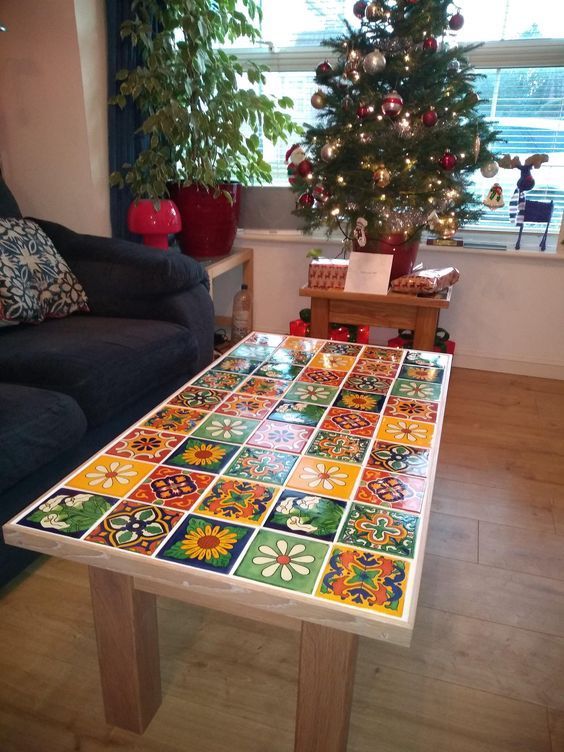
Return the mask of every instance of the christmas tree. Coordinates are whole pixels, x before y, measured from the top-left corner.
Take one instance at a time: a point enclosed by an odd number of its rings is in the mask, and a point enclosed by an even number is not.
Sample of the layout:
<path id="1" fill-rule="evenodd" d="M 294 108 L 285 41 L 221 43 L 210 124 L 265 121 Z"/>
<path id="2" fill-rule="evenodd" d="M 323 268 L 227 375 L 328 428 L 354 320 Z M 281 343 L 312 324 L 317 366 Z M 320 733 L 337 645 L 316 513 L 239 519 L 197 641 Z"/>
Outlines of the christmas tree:
<path id="1" fill-rule="evenodd" d="M 478 97 L 473 88 L 477 77 L 465 56 L 472 46 L 456 46 L 454 37 L 465 21 L 459 10 L 448 0 L 378 0 L 369 3 L 360 0 L 354 4 L 354 13 L 361 22 L 357 31 L 347 24 L 345 34 L 322 43 L 335 54 L 317 66 L 315 80 L 319 88 L 312 96 L 312 104 L 319 112 L 318 125 L 307 127 L 303 143 L 291 148 L 287 154 L 289 179 L 298 196 L 296 214 L 303 218 L 306 233 L 323 226 L 329 235 L 339 227 L 347 239 L 354 237 L 369 249 L 371 239 L 390 239 L 395 243 L 418 237 L 426 226 L 444 237 L 454 234 L 459 224 L 477 219 L 481 212 L 472 193 L 471 175 L 478 167 L 486 177 L 493 177 L 498 168 L 490 148 L 497 134 L 477 111 Z"/>

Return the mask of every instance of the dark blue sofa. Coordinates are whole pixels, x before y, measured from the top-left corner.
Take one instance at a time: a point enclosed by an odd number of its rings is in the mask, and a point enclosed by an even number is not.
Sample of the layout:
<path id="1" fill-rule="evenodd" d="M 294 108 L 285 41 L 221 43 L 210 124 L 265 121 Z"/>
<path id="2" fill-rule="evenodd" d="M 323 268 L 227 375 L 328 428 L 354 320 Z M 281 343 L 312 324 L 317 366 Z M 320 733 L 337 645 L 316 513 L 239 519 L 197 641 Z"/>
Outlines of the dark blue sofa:
<path id="1" fill-rule="evenodd" d="M 71 268 L 88 294 L 90 313 L 48 320 L 38 325 L 21 325 L 0 328 L 0 526 L 24 507 L 212 361 L 213 352 L 213 308 L 204 269 L 191 258 L 120 240 L 78 234 L 60 225 L 36 219 Z M 3 544 L 0 536 L 0 587 L 30 562 L 35 554 Z M 21 216 L 12 195 L 0 179 L 0 217 Z"/>

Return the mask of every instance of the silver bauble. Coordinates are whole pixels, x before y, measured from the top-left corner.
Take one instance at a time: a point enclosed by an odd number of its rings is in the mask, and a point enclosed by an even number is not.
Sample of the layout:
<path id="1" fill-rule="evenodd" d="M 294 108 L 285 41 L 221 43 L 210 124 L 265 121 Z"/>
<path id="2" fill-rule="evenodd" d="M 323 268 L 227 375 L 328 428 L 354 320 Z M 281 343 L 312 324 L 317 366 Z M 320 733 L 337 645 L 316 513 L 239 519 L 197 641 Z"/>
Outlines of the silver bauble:
<path id="1" fill-rule="evenodd" d="M 318 90 L 312 95 L 311 99 L 311 103 L 312 107 L 319 110 L 324 108 L 326 104 L 326 97 L 323 91 Z"/>
<path id="2" fill-rule="evenodd" d="M 455 74 L 459 72 L 461 67 L 459 60 L 455 59 L 453 59 L 448 63 L 447 68 L 448 73 L 453 74 Z"/>
<path id="3" fill-rule="evenodd" d="M 363 67 L 365 72 L 370 75 L 374 75 L 382 71 L 386 65 L 386 57 L 378 50 L 374 50 L 374 51 L 365 56 L 363 62 Z"/>
<path id="4" fill-rule="evenodd" d="M 320 150 L 320 156 L 323 161 L 328 162 L 332 161 L 336 155 L 336 150 L 334 146 L 330 143 L 326 143 Z"/>
<path id="5" fill-rule="evenodd" d="M 487 178 L 492 178 L 498 173 L 499 167 L 496 161 L 490 161 L 481 167 L 480 171 L 483 176 Z"/>

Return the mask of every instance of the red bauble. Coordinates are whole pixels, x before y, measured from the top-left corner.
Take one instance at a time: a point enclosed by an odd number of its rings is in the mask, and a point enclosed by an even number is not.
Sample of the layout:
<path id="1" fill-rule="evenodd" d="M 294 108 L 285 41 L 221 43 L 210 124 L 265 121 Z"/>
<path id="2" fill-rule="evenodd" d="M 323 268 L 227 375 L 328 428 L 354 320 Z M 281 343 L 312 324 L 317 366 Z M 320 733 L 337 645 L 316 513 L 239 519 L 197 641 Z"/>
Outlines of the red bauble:
<path id="1" fill-rule="evenodd" d="M 331 65 L 327 59 L 317 66 L 316 71 L 316 75 L 322 78 L 326 78 L 330 77 L 333 73 L 333 69 Z"/>
<path id="2" fill-rule="evenodd" d="M 423 49 L 429 52 L 436 52 L 438 45 L 436 38 L 431 36 L 425 38 L 423 42 Z"/>
<path id="3" fill-rule="evenodd" d="M 381 107 L 383 114 L 393 117 L 399 115 L 403 106 L 403 98 L 395 91 L 393 91 L 383 98 Z"/>
<path id="4" fill-rule="evenodd" d="M 320 203 L 324 203 L 330 198 L 330 194 L 326 188 L 321 185 L 319 185 L 314 188 L 313 192 L 315 200 Z"/>
<path id="5" fill-rule="evenodd" d="M 413 5 L 417 3 L 419 1 L 417 0 L 407 0 L 408 4 L 413 4 Z"/>
<path id="6" fill-rule="evenodd" d="M 303 159 L 298 165 L 297 169 L 299 174 L 303 177 L 305 177 L 310 174 L 313 168 L 313 164 L 307 159 Z"/>
<path id="7" fill-rule="evenodd" d="M 427 127 L 433 127 L 436 123 L 438 119 L 437 113 L 435 109 L 431 107 L 431 108 L 422 114 L 421 119 L 423 124 Z"/>
<path id="8" fill-rule="evenodd" d="M 364 18 L 366 9 L 368 3 L 364 0 L 358 0 L 354 4 L 353 8 L 353 12 L 355 16 L 361 19 Z"/>
<path id="9" fill-rule="evenodd" d="M 370 117 L 374 113 L 374 109 L 371 105 L 362 104 L 358 106 L 356 113 L 359 119 L 364 119 Z"/>
<path id="10" fill-rule="evenodd" d="M 299 204 L 304 207 L 312 207 L 314 203 L 314 198 L 311 193 L 305 192 L 299 196 L 298 201 Z"/>
<path id="11" fill-rule="evenodd" d="M 288 178 L 290 184 L 294 184 L 296 181 L 296 177 L 297 167 L 294 163 L 290 163 L 287 168 Z"/>
<path id="12" fill-rule="evenodd" d="M 456 31 L 460 30 L 464 24 L 464 17 L 458 12 L 449 19 L 449 28 Z"/>
<path id="13" fill-rule="evenodd" d="M 454 169 L 458 161 L 455 155 L 448 150 L 446 150 L 440 160 L 440 163 L 443 169 L 447 171 L 450 171 Z"/>

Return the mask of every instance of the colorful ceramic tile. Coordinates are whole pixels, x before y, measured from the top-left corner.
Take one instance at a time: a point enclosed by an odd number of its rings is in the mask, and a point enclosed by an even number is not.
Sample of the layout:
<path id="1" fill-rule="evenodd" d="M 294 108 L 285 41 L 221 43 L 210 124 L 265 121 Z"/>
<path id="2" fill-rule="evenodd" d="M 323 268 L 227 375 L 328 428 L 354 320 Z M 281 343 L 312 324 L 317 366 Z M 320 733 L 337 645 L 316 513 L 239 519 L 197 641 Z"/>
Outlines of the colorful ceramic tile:
<path id="1" fill-rule="evenodd" d="M 255 360 L 265 360 L 270 358 L 275 349 L 274 347 L 247 343 L 242 343 L 234 350 L 229 354 L 233 357 L 242 358 L 249 358 Z"/>
<path id="2" fill-rule="evenodd" d="M 258 532 L 235 571 L 236 576 L 260 582 L 267 585 L 280 587 L 304 593 L 311 593 L 327 552 L 328 548 L 327 544 L 315 541 L 307 540 L 263 529 Z"/>
<path id="3" fill-rule="evenodd" d="M 348 371 L 353 365 L 355 361 L 355 357 L 341 355 L 322 353 L 318 353 L 312 360 L 309 365 L 313 368 L 317 368 L 340 371 Z"/>
<path id="4" fill-rule="evenodd" d="M 84 540 L 145 555 L 151 555 L 179 521 L 182 517 L 183 513 L 152 505 L 146 505 L 126 500 L 118 504 Z"/>
<path id="5" fill-rule="evenodd" d="M 281 485 L 285 481 L 297 458 L 290 454 L 259 448 L 254 448 L 246 446 L 226 470 L 225 474 L 256 481 Z"/>
<path id="6" fill-rule="evenodd" d="M 383 471 L 395 473 L 404 473 L 409 475 L 426 476 L 429 462 L 430 452 L 426 449 L 380 441 L 373 444 L 368 461 L 369 466 Z"/>
<path id="7" fill-rule="evenodd" d="M 226 415 L 248 418 L 261 419 L 265 418 L 276 404 L 276 400 L 264 398 L 256 396 L 240 394 L 233 394 L 226 398 L 226 400 L 217 408 L 217 412 Z"/>
<path id="8" fill-rule="evenodd" d="M 207 492 L 194 512 L 249 524 L 258 525 L 262 523 L 278 490 L 276 487 L 266 485 L 240 479 L 220 478 L 214 486 Z"/>
<path id="9" fill-rule="evenodd" d="M 314 456 L 337 461 L 361 464 L 363 461 L 369 446 L 369 440 L 360 437 L 342 433 L 336 433 L 320 430 L 316 434 L 312 442 L 307 450 L 307 455 Z"/>
<path id="10" fill-rule="evenodd" d="M 413 558 L 418 522 L 418 516 L 391 510 L 386 510 L 367 504 L 352 504 L 344 524 L 338 536 L 338 541 L 344 544 L 392 554 L 409 558 Z"/>
<path id="11" fill-rule="evenodd" d="M 345 378 L 346 373 L 342 371 L 335 371 L 324 369 L 306 368 L 299 377 L 299 382 L 312 383 L 327 386 L 339 386 Z"/>
<path id="12" fill-rule="evenodd" d="M 360 472 L 360 467 L 353 465 L 310 457 L 305 457 L 300 459 L 288 480 L 288 487 L 310 493 L 322 494 L 347 500 L 351 497 L 354 485 Z"/>
<path id="13" fill-rule="evenodd" d="M 381 376 L 375 375 L 353 374 L 344 382 L 344 388 L 349 390 L 358 391 L 365 393 L 385 395 L 389 392 L 393 380 Z"/>
<path id="14" fill-rule="evenodd" d="M 216 476 L 194 471 L 184 471 L 165 466 L 159 466 L 151 474 L 136 490 L 129 494 L 129 498 L 133 500 L 183 510 L 190 509 L 210 484 L 215 480 Z"/>
<path id="15" fill-rule="evenodd" d="M 337 392 L 337 388 L 318 384 L 304 383 L 299 381 L 294 383 L 286 394 L 284 399 L 308 402 L 321 405 L 329 405 Z"/>
<path id="16" fill-rule="evenodd" d="M 377 435 L 379 439 L 411 445 L 429 447 L 431 446 L 434 430 L 434 425 L 429 423 L 424 423 L 417 421 L 399 419 L 387 417 L 383 417 L 380 424 Z"/>
<path id="17" fill-rule="evenodd" d="M 325 343 L 321 350 L 322 353 L 341 355 L 356 357 L 359 353 L 362 347 L 362 345 L 351 343 L 347 343 L 335 341 Z"/>
<path id="18" fill-rule="evenodd" d="M 189 515 L 178 527 L 174 533 L 157 554 L 157 558 L 178 564 L 182 564 L 210 571 L 226 574 L 230 572 L 253 532 L 252 528 L 227 523 L 217 520 L 212 520 Z"/>
<path id="19" fill-rule="evenodd" d="M 395 396 L 417 399 L 436 401 L 440 399 L 441 388 L 439 384 L 429 383 L 399 379 L 397 379 L 392 386 L 391 394 Z"/>
<path id="20" fill-rule="evenodd" d="M 336 432 L 346 432 L 357 436 L 372 437 L 378 423 L 379 417 L 378 413 L 366 413 L 359 411 L 332 407 L 326 414 L 324 419 L 320 426 L 320 429 Z"/>
<path id="21" fill-rule="evenodd" d="M 380 376 L 394 379 L 399 369 L 399 364 L 365 359 L 359 359 L 352 371 L 352 374 L 368 375 L 373 376 Z"/>
<path id="22" fill-rule="evenodd" d="M 142 428 L 135 428 L 106 450 L 107 454 L 147 462 L 158 463 L 164 460 L 183 440 L 182 436 L 169 433 Z"/>
<path id="23" fill-rule="evenodd" d="M 258 426 L 260 421 L 250 419 L 231 416 L 218 413 L 212 413 L 205 421 L 196 428 L 192 435 L 202 439 L 209 439 L 225 441 L 242 445 L 245 441 Z"/>
<path id="24" fill-rule="evenodd" d="M 287 336 L 284 341 L 283 346 L 284 349 L 291 349 L 303 352 L 315 352 L 321 348 L 324 343 L 324 340 L 319 340 L 308 337 L 304 338 L 292 336 Z"/>
<path id="25" fill-rule="evenodd" d="M 369 394 L 361 392 L 348 390 L 343 389 L 339 394 L 334 403 L 334 407 L 345 408 L 351 410 L 358 410 L 368 412 L 379 413 L 385 401 L 385 395 L 379 394 Z"/>
<path id="26" fill-rule="evenodd" d="M 271 347 L 277 347 L 286 339 L 285 335 L 270 334 L 270 333 L 253 332 L 250 336 L 245 339 L 244 344 L 256 344 Z"/>
<path id="27" fill-rule="evenodd" d="M 333 541 L 347 504 L 343 501 L 307 494 L 301 492 L 285 489 L 280 496 L 268 518 L 265 524 L 266 527 L 300 535 L 329 541 Z"/>
<path id="28" fill-rule="evenodd" d="M 245 374 L 222 371 L 214 368 L 205 373 L 193 383 L 195 387 L 206 387 L 219 390 L 230 391 L 240 385 L 245 378 Z"/>
<path id="29" fill-rule="evenodd" d="M 407 349 L 404 360 L 404 364 L 419 366 L 428 366 L 442 368 L 446 367 L 448 360 L 448 356 L 443 354 L 409 350 Z"/>
<path id="30" fill-rule="evenodd" d="M 99 520 L 118 500 L 115 498 L 91 492 L 82 492 L 65 488 L 59 488 L 56 492 L 47 497 L 34 509 L 18 522 L 19 525 L 49 532 L 67 537 L 79 538 Z"/>
<path id="31" fill-rule="evenodd" d="M 91 492 L 95 491 L 121 498 L 127 496 L 132 489 L 154 469 L 154 464 L 140 461 L 123 459 L 107 455 L 101 455 L 90 462 L 80 471 L 71 477 L 67 482 L 69 486 Z"/>
<path id="32" fill-rule="evenodd" d="M 325 406 L 319 406 L 304 402 L 290 402 L 282 401 L 269 415 L 269 420 L 300 424 L 314 427 L 319 423 L 325 411 Z"/>
<path id="33" fill-rule="evenodd" d="M 442 382 L 444 374 L 444 369 L 413 365 L 404 365 L 401 368 L 399 374 L 399 378 L 409 380 L 438 384 Z"/>
<path id="34" fill-rule="evenodd" d="M 270 357 L 270 361 L 278 363 L 287 363 L 304 366 L 309 363 L 313 356 L 313 352 L 301 351 L 292 349 L 278 348 Z"/>
<path id="35" fill-rule="evenodd" d="M 170 400 L 170 404 L 185 407 L 209 411 L 214 409 L 226 397 L 225 392 L 195 387 L 186 387 L 183 391 Z"/>
<path id="36" fill-rule="evenodd" d="M 438 403 L 391 396 L 387 401 L 384 413 L 387 416 L 414 420 L 420 420 L 426 422 L 436 422 L 437 417 Z"/>
<path id="37" fill-rule="evenodd" d="M 361 355 L 363 358 L 380 361 L 398 363 L 401 361 L 403 354 L 403 350 L 395 348 L 391 348 L 371 346 L 366 346 Z"/>
<path id="38" fill-rule="evenodd" d="M 177 406 L 167 405 L 161 408 L 152 415 L 141 425 L 158 430 L 170 431 L 183 434 L 187 434 L 207 416 L 207 412 L 200 410 L 179 407 Z"/>
<path id="39" fill-rule="evenodd" d="M 234 456 L 240 447 L 215 441 L 205 440 L 194 438 L 189 438 L 167 459 L 166 464 L 184 469 L 200 470 L 215 474 L 219 473 Z"/>
<path id="40" fill-rule="evenodd" d="M 226 371 L 241 374 L 249 374 L 255 371 L 262 361 L 263 360 L 253 360 L 249 358 L 240 358 L 228 356 L 215 364 L 215 368 L 222 371 Z"/>
<path id="41" fill-rule="evenodd" d="M 300 374 L 302 367 L 288 363 L 268 362 L 256 370 L 255 375 L 265 378 L 280 379 L 290 381 L 296 378 Z"/>
<path id="42" fill-rule="evenodd" d="M 237 393 L 249 394 L 258 396 L 278 398 L 282 396 L 289 386 L 288 382 L 280 380 L 275 380 L 252 376 L 238 388 Z"/>
<path id="43" fill-rule="evenodd" d="M 246 444 L 269 449 L 277 449 L 294 453 L 300 453 L 306 445 L 314 430 L 313 428 L 300 425 L 277 421 L 273 421 L 265 420 L 250 438 Z"/>
<path id="44" fill-rule="evenodd" d="M 356 500 L 385 507 L 402 509 L 414 512 L 420 512 L 421 510 L 426 482 L 423 478 L 413 477 L 367 468 L 363 473 L 355 496 Z"/>
<path id="45" fill-rule="evenodd" d="M 372 610 L 392 616 L 402 617 L 409 563 L 400 559 L 392 559 L 386 556 L 359 549 L 334 546 L 323 572 L 317 592 L 318 596 L 344 604 Z"/>

